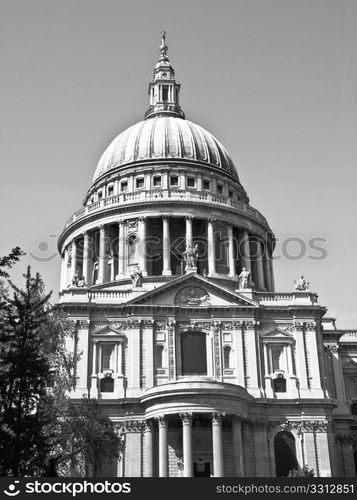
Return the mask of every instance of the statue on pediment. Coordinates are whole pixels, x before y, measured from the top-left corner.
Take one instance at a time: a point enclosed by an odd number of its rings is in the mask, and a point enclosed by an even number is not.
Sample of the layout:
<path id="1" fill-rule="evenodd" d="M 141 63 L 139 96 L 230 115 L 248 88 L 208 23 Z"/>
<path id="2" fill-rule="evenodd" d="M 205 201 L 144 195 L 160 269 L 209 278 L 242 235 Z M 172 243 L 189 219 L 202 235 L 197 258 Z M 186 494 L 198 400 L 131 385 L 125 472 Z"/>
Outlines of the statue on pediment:
<path id="1" fill-rule="evenodd" d="M 186 270 L 189 269 L 195 268 L 197 267 L 198 255 L 198 244 L 195 244 L 194 247 L 190 244 L 186 246 L 186 250 L 183 253 L 184 259 L 186 263 Z"/>
<path id="2" fill-rule="evenodd" d="M 308 282 L 305 280 L 303 274 L 300 279 L 296 281 L 295 279 L 294 282 L 294 291 L 309 291 L 309 282 Z"/>
<path id="3" fill-rule="evenodd" d="M 138 288 L 142 287 L 143 281 L 143 277 L 142 272 L 139 266 L 136 266 L 130 275 L 132 282 L 132 284 L 134 288 Z"/>
<path id="4" fill-rule="evenodd" d="M 246 270 L 246 269 L 244 266 L 241 272 L 238 277 L 239 283 L 239 288 L 241 289 L 248 288 L 249 286 L 250 275 L 250 271 Z"/>

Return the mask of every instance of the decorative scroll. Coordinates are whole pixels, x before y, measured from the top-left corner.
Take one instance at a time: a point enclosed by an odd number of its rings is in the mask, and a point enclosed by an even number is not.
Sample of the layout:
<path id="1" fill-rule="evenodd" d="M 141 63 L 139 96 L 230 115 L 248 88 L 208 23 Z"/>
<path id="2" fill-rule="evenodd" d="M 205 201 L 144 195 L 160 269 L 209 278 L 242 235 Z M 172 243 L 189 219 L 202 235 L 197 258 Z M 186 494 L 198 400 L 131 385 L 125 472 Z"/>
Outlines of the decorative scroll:
<path id="1" fill-rule="evenodd" d="M 169 379 L 171 380 L 175 379 L 175 326 L 174 322 L 170 321 L 168 323 L 169 328 L 168 331 L 168 345 L 169 367 Z"/>
<path id="2" fill-rule="evenodd" d="M 214 323 L 213 321 L 213 329 L 214 351 L 214 356 L 215 372 L 215 376 L 217 380 L 221 379 L 221 365 L 220 344 L 220 337 L 219 324 L 216 320 Z"/>
<path id="3" fill-rule="evenodd" d="M 127 322 L 126 320 L 124 321 L 115 321 L 110 323 L 110 326 L 115 329 L 120 330 L 126 329 L 127 327 Z"/>

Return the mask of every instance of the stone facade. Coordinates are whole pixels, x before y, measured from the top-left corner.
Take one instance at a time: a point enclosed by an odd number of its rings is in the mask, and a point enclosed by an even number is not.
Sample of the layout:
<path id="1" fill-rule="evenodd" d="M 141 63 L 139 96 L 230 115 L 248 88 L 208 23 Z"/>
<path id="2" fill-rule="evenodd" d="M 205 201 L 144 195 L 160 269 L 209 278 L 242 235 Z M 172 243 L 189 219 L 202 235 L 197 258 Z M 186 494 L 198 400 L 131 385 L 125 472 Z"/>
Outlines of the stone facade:
<path id="1" fill-rule="evenodd" d="M 163 35 L 160 58 L 150 85 L 150 106 L 145 119 L 118 136 L 101 158 L 92 184 L 85 198 L 83 208 L 67 221 L 58 245 L 62 260 L 60 299 L 74 323 L 76 334 L 70 349 L 81 355 L 75 370 L 72 398 L 81 398 L 83 394 L 98 400 L 104 413 L 115 422 L 125 444 L 124 453 L 120 460 L 101 464 L 101 475 L 178 477 L 203 476 L 285 476 L 291 469 L 313 468 L 316 476 L 356 476 L 357 437 L 357 331 L 338 331 L 333 320 L 326 318 L 326 309 L 318 303 L 317 296 L 299 283 L 288 293 L 275 292 L 273 265 L 274 237 L 265 218 L 251 206 L 233 163 L 226 150 L 208 132 L 186 120 L 179 104 L 179 86 L 167 56 L 167 46 Z"/>

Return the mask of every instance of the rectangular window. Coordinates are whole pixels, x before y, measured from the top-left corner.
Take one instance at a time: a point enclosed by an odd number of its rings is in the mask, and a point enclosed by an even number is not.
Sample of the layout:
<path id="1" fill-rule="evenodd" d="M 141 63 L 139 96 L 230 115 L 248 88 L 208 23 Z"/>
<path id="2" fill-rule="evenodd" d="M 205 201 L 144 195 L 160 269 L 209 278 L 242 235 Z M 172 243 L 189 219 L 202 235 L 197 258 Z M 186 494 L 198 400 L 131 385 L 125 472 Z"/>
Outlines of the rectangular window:
<path id="1" fill-rule="evenodd" d="M 161 176 L 154 176 L 153 181 L 154 188 L 155 187 L 160 187 L 161 185 Z"/>
<path id="2" fill-rule="evenodd" d="M 162 89 L 162 100 L 164 101 L 168 101 L 168 86 L 163 86 Z"/>
<path id="3" fill-rule="evenodd" d="M 173 186 L 178 186 L 178 176 L 171 176 L 170 179 L 170 185 Z"/>
<path id="4" fill-rule="evenodd" d="M 103 195 L 102 191 L 99 191 L 98 194 L 98 200 L 101 200 L 103 196 Z"/>
<path id="5" fill-rule="evenodd" d="M 232 198 L 233 198 L 233 191 L 231 190 L 229 190 L 229 197 Z"/>
<path id="6" fill-rule="evenodd" d="M 217 192 L 218 194 L 222 194 L 223 192 L 223 186 L 220 184 L 218 184 L 217 187 Z"/>
<path id="7" fill-rule="evenodd" d="M 208 180 L 204 180 L 203 183 L 203 187 L 205 190 L 209 190 L 210 188 L 210 181 Z"/>
<path id="8" fill-rule="evenodd" d="M 138 188 L 139 189 L 144 187 L 144 178 L 139 178 L 137 179 L 136 180 L 136 188 Z"/>
<path id="9" fill-rule="evenodd" d="M 114 189 L 113 186 L 108 186 L 108 197 L 113 196 Z"/>
<path id="10" fill-rule="evenodd" d="M 121 184 L 121 189 L 122 193 L 123 191 L 127 191 L 128 187 L 128 182 L 126 181 L 122 181 Z"/>
<path id="11" fill-rule="evenodd" d="M 195 178 L 192 177 L 188 177 L 187 180 L 187 187 L 195 187 Z"/>

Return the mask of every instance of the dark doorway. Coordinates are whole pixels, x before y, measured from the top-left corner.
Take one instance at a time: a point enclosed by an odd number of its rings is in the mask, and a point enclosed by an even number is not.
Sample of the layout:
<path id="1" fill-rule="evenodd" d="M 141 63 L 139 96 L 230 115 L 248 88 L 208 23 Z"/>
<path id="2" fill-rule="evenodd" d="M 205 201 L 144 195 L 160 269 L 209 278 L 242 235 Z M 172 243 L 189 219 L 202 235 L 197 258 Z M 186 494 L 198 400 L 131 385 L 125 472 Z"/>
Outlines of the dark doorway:
<path id="1" fill-rule="evenodd" d="M 298 468 L 298 464 L 296 458 L 295 437 L 289 432 L 283 431 L 278 433 L 275 437 L 274 442 L 275 459 L 276 471 L 276 477 L 287 477 L 290 471 Z"/>
<path id="2" fill-rule="evenodd" d="M 206 343 L 206 337 L 205 333 L 199 332 L 184 332 L 181 336 L 181 348 L 182 370 L 182 375 L 207 375 L 207 366 Z"/>
<path id="3" fill-rule="evenodd" d="M 210 463 L 204 462 L 200 462 L 200 461 L 194 463 L 194 477 L 210 477 Z"/>

